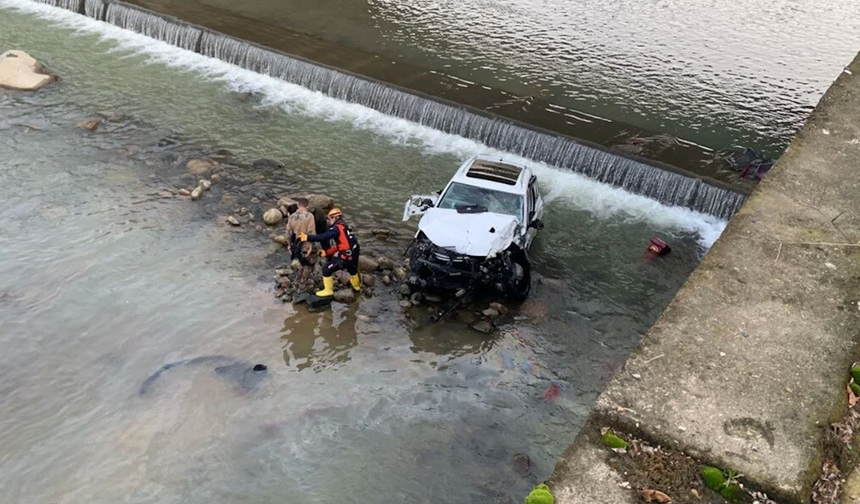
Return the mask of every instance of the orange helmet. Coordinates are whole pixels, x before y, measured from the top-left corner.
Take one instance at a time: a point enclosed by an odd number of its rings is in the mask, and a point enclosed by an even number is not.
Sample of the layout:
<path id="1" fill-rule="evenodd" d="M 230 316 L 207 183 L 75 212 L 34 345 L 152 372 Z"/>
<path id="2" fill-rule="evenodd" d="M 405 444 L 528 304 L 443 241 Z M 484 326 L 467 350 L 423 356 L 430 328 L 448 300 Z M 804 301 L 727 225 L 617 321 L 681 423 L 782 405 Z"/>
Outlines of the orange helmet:
<path id="1" fill-rule="evenodd" d="M 329 219 L 335 220 L 342 217 L 342 212 L 339 208 L 335 207 L 329 211 L 327 215 Z"/>

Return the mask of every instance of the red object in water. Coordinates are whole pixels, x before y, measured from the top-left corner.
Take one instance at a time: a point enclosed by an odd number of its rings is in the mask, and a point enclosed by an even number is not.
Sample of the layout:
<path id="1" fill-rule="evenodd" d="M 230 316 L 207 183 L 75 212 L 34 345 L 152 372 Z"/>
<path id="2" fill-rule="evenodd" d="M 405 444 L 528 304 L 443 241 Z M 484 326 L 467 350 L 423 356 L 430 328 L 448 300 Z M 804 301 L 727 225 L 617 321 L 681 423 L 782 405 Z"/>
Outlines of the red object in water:
<path id="1" fill-rule="evenodd" d="M 658 256 L 662 256 L 668 254 L 671 250 L 668 244 L 662 240 L 656 237 L 652 237 L 650 240 L 650 244 L 648 248 L 648 253 Z"/>
<path id="2" fill-rule="evenodd" d="M 552 383 L 545 392 L 543 396 L 545 400 L 554 401 L 560 394 L 560 387 L 556 383 Z"/>

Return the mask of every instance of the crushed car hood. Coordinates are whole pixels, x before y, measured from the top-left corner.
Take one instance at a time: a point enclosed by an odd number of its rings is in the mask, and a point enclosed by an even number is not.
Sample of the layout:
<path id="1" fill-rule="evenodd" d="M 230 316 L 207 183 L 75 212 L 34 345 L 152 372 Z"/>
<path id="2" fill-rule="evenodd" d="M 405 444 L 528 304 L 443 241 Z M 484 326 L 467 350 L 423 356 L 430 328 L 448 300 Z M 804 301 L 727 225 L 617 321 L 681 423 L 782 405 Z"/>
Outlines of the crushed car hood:
<path id="1" fill-rule="evenodd" d="M 508 248 L 515 238 L 518 225 L 517 219 L 513 216 L 495 213 L 459 213 L 454 209 L 430 208 L 419 221 L 419 229 L 437 246 L 450 249 L 460 254 L 482 257 L 492 256 Z"/>

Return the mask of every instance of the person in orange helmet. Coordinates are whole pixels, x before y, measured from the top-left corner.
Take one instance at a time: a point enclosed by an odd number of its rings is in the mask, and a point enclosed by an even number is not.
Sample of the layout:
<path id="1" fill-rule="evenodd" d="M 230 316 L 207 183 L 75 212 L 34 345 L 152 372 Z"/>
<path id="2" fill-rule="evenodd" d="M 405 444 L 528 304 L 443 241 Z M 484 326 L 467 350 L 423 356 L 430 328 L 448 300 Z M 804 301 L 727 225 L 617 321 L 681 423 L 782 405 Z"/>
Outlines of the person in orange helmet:
<path id="1" fill-rule="evenodd" d="M 313 235 L 299 234 L 299 240 L 303 242 L 319 242 L 330 245 L 319 251 L 320 257 L 328 257 L 328 262 L 323 268 L 323 290 L 316 292 L 316 297 L 329 297 L 334 295 L 334 273 L 344 268 L 350 273 L 350 283 L 353 289 L 357 292 L 361 290 L 361 281 L 358 268 L 360 248 L 358 240 L 348 225 L 344 222 L 342 211 L 336 207 L 328 212 L 326 222 L 329 227 L 324 233 Z"/>

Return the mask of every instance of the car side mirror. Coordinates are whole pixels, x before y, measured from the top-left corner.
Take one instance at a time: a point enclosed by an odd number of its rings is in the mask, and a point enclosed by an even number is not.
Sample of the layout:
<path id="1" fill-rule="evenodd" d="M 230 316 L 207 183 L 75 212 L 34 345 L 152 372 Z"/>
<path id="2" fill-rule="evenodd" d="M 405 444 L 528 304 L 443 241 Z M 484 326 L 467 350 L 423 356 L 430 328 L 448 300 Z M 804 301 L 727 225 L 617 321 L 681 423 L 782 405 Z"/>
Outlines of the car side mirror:
<path id="1" fill-rule="evenodd" d="M 529 223 L 529 227 L 532 228 L 537 229 L 539 230 L 544 228 L 544 224 L 542 220 L 538 219 L 534 219 Z"/>

